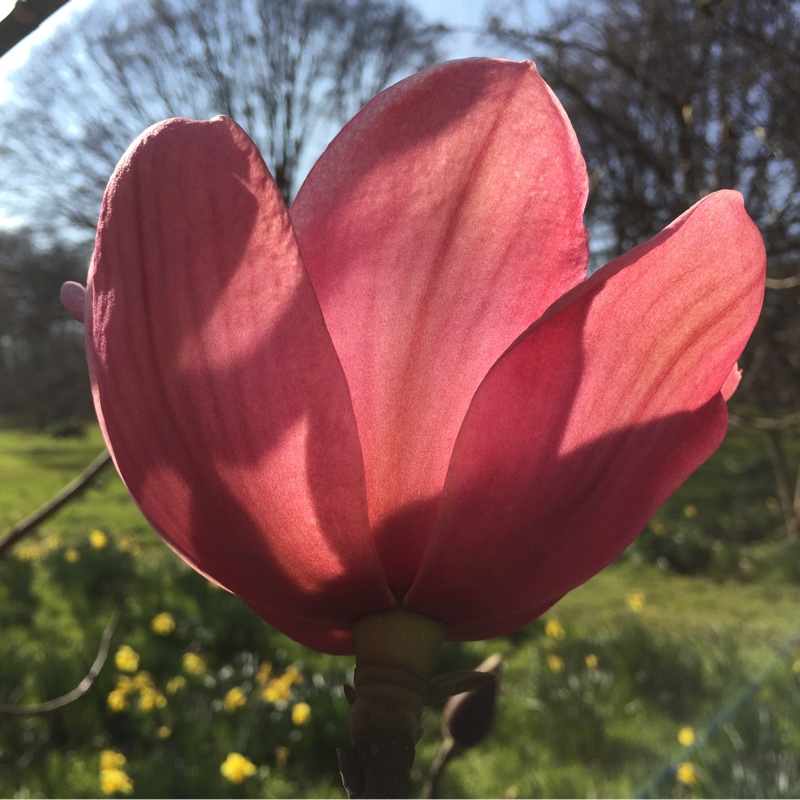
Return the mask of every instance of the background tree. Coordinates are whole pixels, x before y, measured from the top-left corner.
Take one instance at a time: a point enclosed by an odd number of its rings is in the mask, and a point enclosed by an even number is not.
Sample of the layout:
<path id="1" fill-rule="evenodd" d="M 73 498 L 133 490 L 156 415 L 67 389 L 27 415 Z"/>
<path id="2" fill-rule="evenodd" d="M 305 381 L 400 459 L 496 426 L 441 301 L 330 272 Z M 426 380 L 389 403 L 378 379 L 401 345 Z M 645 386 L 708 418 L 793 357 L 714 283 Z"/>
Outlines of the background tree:
<path id="1" fill-rule="evenodd" d="M 722 188 L 738 189 L 763 235 L 768 253 L 768 289 L 762 318 L 743 358 L 744 379 L 737 396 L 737 412 L 764 428 L 770 446 L 784 512 L 791 528 L 800 509 L 800 493 L 785 446 L 785 431 L 796 431 L 800 408 L 800 144 L 796 133 L 800 114 L 800 10 L 792 0 L 599 0 L 566 6 L 544 30 L 532 27 L 523 2 L 503 17 L 491 16 L 488 27 L 496 39 L 533 59 L 564 104 L 574 124 L 586 158 L 592 185 L 586 216 L 600 244 L 593 257 L 597 265 L 647 239 L 707 193 Z"/>
<path id="2" fill-rule="evenodd" d="M 74 416 L 89 416 L 91 406 L 81 327 L 66 318 L 58 298 L 61 284 L 85 267 L 85 260 L 77 253 L 57 245 L 45 252 L 34 249 L 30 235 L 23 233 L 0 235 L 0 415 L 40 426 Z"/>
<path id="3" fill-rule="evenodd" d="M 12 76 L 14 92 L 0 108 L 0 223 L 9 229 L 0 247 L 0 414 L 42 425 L 68 415 L 92 413 L 80 336 L 58 304 L 58 288 L 63 280 L 84 277 L 102 194 L 115 164 L 134 138 L 153 123 L 173 116 L 208 118 L 223 113 L 237 120 L 256 140 L 287 202 L 324 144 L 368 99 L 388 84 L 437 60 L 441 29 L 424 25 L 418 12 L 400 0 L 227 0 L 151 0 L 110 5 L 98 3 L 74 15 L 33 51 L 31 59 Z"/>
<path id="4" fill-rule="evenodd" d="M 316 153 L 350 115 L 388 83 L 436 61 L 440 29 L 423 24 L 420 14 L 400 0 L 233 0 L 151 0 L 111 6 L 98 3 L 75 15 L 34 52 L 28 63 L 13 76 L 14 94 L 0 112 L 0 157 L 5 178 L 0 196 L 0 213 L 33 222 L 39 232 L 85 239 L 95 227 L 103 189 L 116 162 L 135 137 L 149 125 L 172 116 L 207 118 L 222 113 L 238 121 L 256 141 L 287 199 L 295 193 L 302 169 L 310 167 Z"/>

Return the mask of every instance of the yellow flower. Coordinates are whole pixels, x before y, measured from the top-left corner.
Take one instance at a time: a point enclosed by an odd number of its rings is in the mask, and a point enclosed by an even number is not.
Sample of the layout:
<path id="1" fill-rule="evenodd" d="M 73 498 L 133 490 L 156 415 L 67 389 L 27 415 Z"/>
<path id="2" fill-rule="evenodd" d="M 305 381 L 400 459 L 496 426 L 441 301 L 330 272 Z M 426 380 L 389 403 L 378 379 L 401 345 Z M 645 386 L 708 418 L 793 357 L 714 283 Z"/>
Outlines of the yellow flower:
<path id="1" fill-rule="evenodd" d="M 156 731 L 157 738 L 162 739 L 166 739 L 170 737 L 171 733 L 171 729 L 167 726 L 160 726 Z"/>
<path id="2" fill-rule="evenodd" d="M 139 657 L 137 653 L 128 645 L 122 645 L 117 651 L 115 658 L 115 665 L 120 671 L 127 672 L 134 672 L 138 669 Z"/>
<path id="3" fill-rule="evenodd" d="M 694 744 L 695 740 L 695 734 L 692 727 L 687 726 L 680 729 L 677 735 L 678 740 L 681 745 L 685 747 L 688 747 Z"/>
<path id="4" fill-rule="evenodd" d="M 272 676 L 272 666 L 270 662 L 265 662 L 260 665 L 255 679 L 257 684 L 263 686 L 269 681 Z"/>
<path id="5" fill-rule="evenodd" d="M 132 683 L 133 687 L 140 692 L 151 689 L 155 687 L 155 682 L 152 675 L 146 671 L 142 671 L 133 676 Z"/>
<path id="6" fill-rule="evenodd" d="M 657 535 L 662 535 L 666 532 L 666 528 L 663 523 L 653 520 L 649 525 L 650 529 Z"/>
<path id="7" fill-rule="evenodd" d="M 311 715 L 311 707 L 306 702 L 301 702 L 294 705 L 292 709 L 291 716 L 293 724 L 299 726 L 305 725 L 309 722 Z"/>
<path id="8" fill-rule="evenodd" d="M 114 769 L 123 766 L 126 762 L 126 757 L 120 752 L 113 750 L 102 750 L 100 756 L 100 769 Z"/>
<path id="9" fill-rule="evenodd" d="M 194 653 L 184 653 L 182 660 L 182 665 L 184 670 L 189 674 L 198 676 L 204 673 L 206 669 L 206 663 L 204 658 Z"/>
<path id="10" fill-rule="evenodd" d="M 113 768 L 111 769 L 100 769 L 100 787 L 102 792 L 108 795 L 118 793 L 131 794 L 133 790 L 133 782 L 129 776 L 120 769 Z"/>
<path id="11" fill-rule="evenodd" d="M 220 767 L 220 771 L 225 778 L 232 783 L 239 784 L 256 773 L 257 767 L 250 761 L 239 753 L 230 753 Z"/>
<path id="12" fill-rule="evenodd" d="M 277 746 L 275 749 L 275 757 L 276 763 L 278 767 L 284 767 L 288 760 L 290 753 L 289 747 L 284 746 Z"/>
<path id="13" fill-rule="evenodd" d="M 559 620 L 555 619 L 549 619 L 545 626 L 545 633 L 547 637 L 559 640 L 563 639 L 565 636 L 565 631 Z"/>
<path id="14" fill-rule="evenodd" d="M 107 704 L 110 710 L 115 712 L 119 712 L 127 710 L 129 706 L 125 693 L 115 689 L 107 695 Z"/>
<path id="15" fill-rule="evenodd" d="M 37 543 L 28 542 L 22 544 L 17 547 L 14 554 L 19 561 L 27 561 L 34 562 L 39 560 L 42 556 L 43 548 Z"/>
<path id="16" fill-rule="evenodd" d="M 291 692 L 290 684 L 282 677 L 270 680 L 262 692 L 261 696 L 264 701 L 271 703 L 290 700 Z"/>
<path id="17" fill-rule="evenodd" d="M 117 543 L 117 547 L 120 551 L 124 552 L 128 552 L 133 548 L 133 544 L 130 538 L 126 536 L 122 536 Z"/>
<path id="18" fill-rule="evenodd" d="M 634 612 L 640 612 L 643 608 L 645 604 L 645 595 L 641 592 L 633 592 L 626 595 L 627 603 L 630 609 Z"/>
<path id="19" fill-rule="evenodd" d="M 187 683 L 185 678 L 181 675 L 179 675 L 172 678 L 167 682 L 166 686 L 166 690 L 168 694 L 174 694 L 181 689 L 185 687 Z"/>
<path id="20" fill-rule="evenodd" d="M 101 549 L 105 547 L 107 543 L 107 537 L 104 532 L 98 529 L 90 531 L 89 538 L 90 546 L 94 549 Z"/>
<path id="21" fill-rule="evenodd" d="M 116 683 L 115 690 L 124 695 L 134 692 L 136 690 L 136 686 L 133 680 L 127 676 L 119 676 Z"/>
<path id="22" fill-rule="evenodd" d="M 547 663 L 549 668 L 552 673 L 557 674 L 561 673 L 564 670 L 565 666 L 563 659 L 556 655 L 549 655 L 547 658 Z"/>
<path id="23" fill-rule="evenodd" d="M 74 548 L 68 548 L 64 553 L 65 560 L 69 563 L 76 563 L 80 560 L 80 555 L 78 551 Z"/>
<path id="24" fill-rule="evenodd" d="M 683 512 L 684 516 L 688 519 L 692 519 L 697 516 L 698 510 L 695 505 L 689 504 L 684 507 Z"/>
<path id="25" fill-rule="evenodd" d="M 698 778 L 696 771 L 692 763 L 688 762 L 683 762 L 678 766 L 676 775 L 678 782 L 688 787 L 691 787 L 697 784 Z"/>
<path id="26" fill-rule="evenodd" d="M 598 666 L 598 657 L 594 654 L 588 654 L 584 659 L 586 667 L 590 670 L 595 670 Z"/>
<path id="27" fill-rule="evenodd" d="M 800 674 L 800 658 L 799 658 L 792 664 L 792 669 L 795 674 Z"/>
<path id="28" fill-rule="evenodd" d="M 247 699 L 245 694 L 241 687 L 234 687 L 227 692 L 224 698 L 223 703 L 224 709 L 229 713 L 231 713 L 245 705 Z"/>
<path id="29" fill-rule="evenodd" d="M 156 708 L 164 708 L 167 702 L 165 696 L 153 688 L 146 688 L 141 691 L 138 704 L 139 709 L 143 711 L 150 711 Z"/>
<path id="30" fill-rule="evenodd" d="M 169 635 L 175 628 L 176 625 L 173 616 L 167 612 L 162 612 L 155 616 L 151 621 L 150 626 L 153 632 L 159 635 L 164 636 Z"/>
<path id="31" fill-rule="evenodd" d="M 281 677 L 289 686 L 296 684 L 302 684 L 304 680 L 302 675 L 298 669 L 293 665 L 289 666 Z"/>

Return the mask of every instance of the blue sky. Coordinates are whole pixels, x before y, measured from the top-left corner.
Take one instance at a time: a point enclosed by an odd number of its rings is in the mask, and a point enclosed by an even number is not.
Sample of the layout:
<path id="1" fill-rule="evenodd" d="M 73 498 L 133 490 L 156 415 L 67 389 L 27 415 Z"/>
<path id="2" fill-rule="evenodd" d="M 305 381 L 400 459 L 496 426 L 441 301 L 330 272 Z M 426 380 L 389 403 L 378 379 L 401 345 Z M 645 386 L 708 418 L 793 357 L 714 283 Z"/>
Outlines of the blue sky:
<path id="1" fill-rule="evenodd" d="M 441 21 L 454 28 L 476 29 L 480 26 L 488 0 L 409 0 L 427 17 L 433 21 Z M 49 19 L 35 32 L 14 48 L 0 60 L 0 101 L 3 95 L 6 75 L 26 59 L 32 47 L 36 42 L 49 35 L 61 21 L 75 9 L 88 5 L 93 0 L 70 0 L 67 4 Z M 504 56 L 494 48 L 490 52 L 487 45 L 469 34 L 461 34 L 450 38 L 450 57 L 486 56 Z M 538 12 L 543 13 L 547 4 L 541 0 L 529 0 L 528 7 L 536 16 Z M 14 0 L 0 0 L 0 18 L 5 17 L 14 5 Z M 114 0 L 94 0 L 94 2 L 114 2 Z"/>
<path id="2" fill-rule="evenodd" d="M 446 58 L 458 58 L 478 56 L 519 57 L 503 51 L 496 45 L 490 44 L 486 39 L 468 32 L 480 29 L 488 5 L 497 11 L 507 0 L 408 0 L 414 5 L 432 22 L 441 22 L 454 29 L 463 29 L 463 32 L 449 36 L 444 44 Z M 113 4 L 119 0 L 70 0 L 64 6 L 47 20 L 33 33 L 0 59 L 0 104 L 9 95 L 10 85 L 6 77 L 26 59 L 35 45 L 53 33 L 59 24 L 77 9 L 83 8 L 92 3 Z M 542 18 L 549 3 L 545 0 L 528 0 L 528 10 L 534 18 Z M 15 0 L 0 0 L 0 18 L 5 17 L 13 6 Z M 316 156 L 309 153 L 309 164 L 304 164 L 301 173 L 311 166 Z M 548 0 L 552 3 L 559 4 L 565 0 Z M 325 143 L 320 142 L 319 151 Z"/>

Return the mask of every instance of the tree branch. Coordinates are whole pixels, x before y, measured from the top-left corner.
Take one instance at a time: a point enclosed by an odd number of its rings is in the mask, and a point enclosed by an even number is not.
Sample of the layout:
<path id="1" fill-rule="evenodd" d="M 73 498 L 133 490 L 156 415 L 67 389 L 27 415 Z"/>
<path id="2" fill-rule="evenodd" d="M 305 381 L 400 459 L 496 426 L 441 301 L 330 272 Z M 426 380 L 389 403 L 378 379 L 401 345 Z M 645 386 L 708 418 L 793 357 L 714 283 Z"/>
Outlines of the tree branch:
<path id="1" fill-rule="evenodd" d="M 6 53 L 30 33 L 37 28 L 40 23 L 65 4 L 68 0 L 17 0 L 13 9 L 4 19 L 0 20 L 0 57 Z"/>
<path id="2" fill-rule="evenodd" d="M 110 463 L 110 455 L 108 451 L 104 451 L 78 476 L 40 508 L 13 527 L 0 541 L 0 560 L 9 549 L 21 539 L 30 533 L 67 503 L 85 491 L 97 474 Z"/>
<path id="3" fill-rule="evenodd" d="M 114 610 L 102 634 L 98 651 L 94 662 L 88 672 L 75 689 L 57 698 L 41 703 L 32 705 L 0 704 L 0 713 L 20 715 L 34 715 L 48 713 L 75 701 L 88 692 L 107 660 L 110 647 L 111 639 L 119 621 L 121 613 L 118 605 Z"/>
<path id="4" fill-rule="evenodd" d="M 751 427 L 763 430 L 786 430 L 794 427 L 800 424 L 800 412 L 796 412 L 779 418 L 759 417 L 751 419 L 732 414 L 729 414 L 729 423 L 734 426 Z"/>

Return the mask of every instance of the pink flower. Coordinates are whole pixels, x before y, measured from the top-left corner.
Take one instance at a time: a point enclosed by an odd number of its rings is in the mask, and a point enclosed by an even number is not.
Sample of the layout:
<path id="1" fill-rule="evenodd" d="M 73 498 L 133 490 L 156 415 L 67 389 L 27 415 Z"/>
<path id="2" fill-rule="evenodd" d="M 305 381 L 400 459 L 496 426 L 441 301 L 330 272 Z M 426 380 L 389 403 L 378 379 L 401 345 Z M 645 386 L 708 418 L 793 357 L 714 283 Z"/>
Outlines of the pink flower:
<path id="1" fill-rule="evenodd" d="M 445 624 L 452 639 L 487 638 L 519 629 L 615 558 L 639 533 L 657 508 L 718 446 L 726 430 L 725 385 L 757 319 L 763 297 L 765 257 L 761 239 L 735 191 L 710 194 L 653 239 L 586 278 L 587 242 L 582 219 L 588 180 L 575 135 L 561 106 L 531 64 L 479 59 L 446 63 L 411 77 L 379 95 L 346 126 L 314 167 L 289 212 L 251 139 L 229 119 L 164 121 L 145 132 L 121 159 L 105 194 L 85 301 L 77 285 L 65 287 L 65 305 L 86 320 L 86 341 L 97 413 L 120 474 L 149 522 L 184 559 L 243 599 L 271 624 L 306 645 L 328 652 L 352 652 L 351 624 L 369 614 L 401 607 Z"/>

